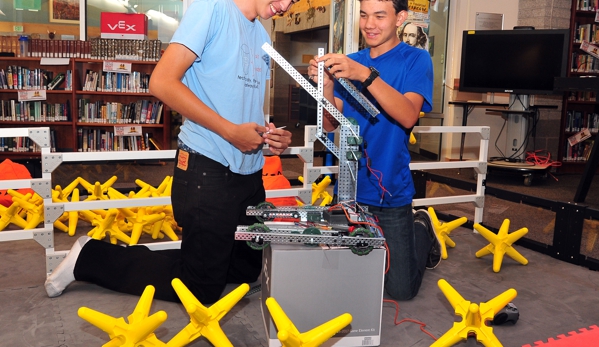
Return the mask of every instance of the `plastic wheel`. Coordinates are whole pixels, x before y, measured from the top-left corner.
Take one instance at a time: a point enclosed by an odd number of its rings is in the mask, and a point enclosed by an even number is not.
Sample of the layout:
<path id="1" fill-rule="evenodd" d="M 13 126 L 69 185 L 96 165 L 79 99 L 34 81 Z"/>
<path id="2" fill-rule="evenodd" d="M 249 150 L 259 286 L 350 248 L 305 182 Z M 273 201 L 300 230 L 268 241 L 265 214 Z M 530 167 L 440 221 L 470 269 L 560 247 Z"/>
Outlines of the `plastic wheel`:
<path id="1" fill-rule="evenodd" d="M 310 228 L 306 228 L 302 233 L 302 234 L 307 235 L 320 235 L 322 234 L 320 230 L 318 228 L 312 227 L 308 227 Z M 312 242 L 308 243 L 304 243 L 304 245 L 314 247 L 320 245 L 317 243 Z"/>
<path id="2" fill-rule="evenodd" d="M 263 202 L 262 202 L 255 207 L 258 209 L 274 209 L 276 208 L 275 205 L 270 202 L 266 201 L 265 201 Z M 269 218 L 267 214 L 263 214 L 262 216 L 256 216 L 256 217 L 260 222 L 269 221 L 273 220 L 273 218 Z"/>
<path id="3" fill-rule="evenodd" d="M 264 239 L 258 235 L 253 237 L 252 241 L 246 241 L 247 245 L 251 248 L 255 250 L 262 250 L 269 246 L 270 242 L 262 240 Z M 260 223 L 256 223 L 248 227 L 248 231 L 254 233 L 269 233 L 270 229 L 265 225 Z"/>
<path id="4" fill-rule="evenodd" d="M 357 244 L 349 247 L 353 254 L 361 255 L 367 255 L 373 250 L 373 246 L 371 246 L 365 243 L 357 243 Z M 355 238 L 364 237 L 371 238 L 375 236 L 370 230 L 363 228 L 357 228 L 348 235 Z"/>

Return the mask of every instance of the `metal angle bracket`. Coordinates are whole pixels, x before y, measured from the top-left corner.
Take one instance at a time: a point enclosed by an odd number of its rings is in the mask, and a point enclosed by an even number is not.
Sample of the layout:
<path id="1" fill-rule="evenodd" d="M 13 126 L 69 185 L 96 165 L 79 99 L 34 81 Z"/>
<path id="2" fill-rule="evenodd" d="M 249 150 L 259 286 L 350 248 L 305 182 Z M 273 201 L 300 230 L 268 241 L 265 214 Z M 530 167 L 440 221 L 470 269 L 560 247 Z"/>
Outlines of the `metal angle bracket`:
<path id="1" fill-rule="evenodd" d="M 308 126 L 306 127 L 305 128 L 305 141 L 308 142 L 314 143 L 317 139 L 316 134 L 317 134 L 317 130 L 316 127 L 312 126 Z"/>
<path id="2" fill-rule="evenodd" d="M 490 128 L 488 127 L 484 127 L 486 128 L 481 129 L 480 135 L 483 140 L 489 140 L 490 138 Z"/>
<path id="3" fill-rule="evenodd" d="M 485 199 L 484 196 L 477 196 L 474 200 L 473 202 L 475 206 L 475 207 L 479 208 L 483 208 L 484 207 L 484 203 Z"/>
<path id="4" fill-rule="evenodd" d="M 46 256 L 46 272 L 49 274 L 53 272 L 60 263 L 64 260 L 68 253 L 68 251 L 60 251 L 62 252 L 57 252 L 53 254 L 49 255 Z"/>
<path id="5" fill-rule="evenodd" d="M 33 239 L 46 249 L 51 248 L 52 248 L 54 244 L 53 235 L 53 231 L 51 230 L 49 231 L 39 231 L 33 232 Z"/>
<path id="6" fill-rule="evenodd" d="M 309 204 L 311 203 L 312 195 L 312 189 L 301 189 L 297 191 L 299 192 L 298 193 L 297 197 L 305 204 Z"/>
<path id="7" fill-rule="evenodd" d="M 486 174 L 487 172 L 487 163 L 485 162 L 479 162 L 477 166 L 473 168 L 477 174 Z"/>
<path id="8" fill-rule="evenodd" d="M 298 154 L 297 155 L 303 162 L 308 163 L 313 163 L 314 159 L 314 155 L 313 150 L 307 148 L 303 148 L 301 149 L 300 149 Z"/>
<path id="9" fill-rule="evenodd" d="M 44 206 L 44 211 L 45 223 L 48 224 L 53 224 L 64 212 L 64 204 L 49 204 Z"/>
<path id="10" fill-rule="evenodd" d="M 321 173 L 321 170 L 318 168 L 310 168 L 306 170 L 306 176 L 308 177 L 305 177 L 306 181 L 305 182 L 309 185 L 310 185 L 315 182 L 318 177 L 320 177 Z"/>
<path id="11" fill-rule="evenodd" d="M 49 199 L 52 197 L 51 192 L 51 180 L 49 179 L 34 179 L 32 180 L 31 181 L 31 188 L 44 199 Z"/>
<path id="12" fill-rule="evenodd" d="M 63 162 L 63 158 L 62 154 L 49 154 L 45 155 L 42 155 L 42 172 L 45 173 L 51 173 Z"/>
<path id="13" fill-rule="evenodd" d="M 50 133 L 49 128 L 33 128 L 28 130 L 28 137 L 41 147 L 46 148 L 50 148 Z"/>

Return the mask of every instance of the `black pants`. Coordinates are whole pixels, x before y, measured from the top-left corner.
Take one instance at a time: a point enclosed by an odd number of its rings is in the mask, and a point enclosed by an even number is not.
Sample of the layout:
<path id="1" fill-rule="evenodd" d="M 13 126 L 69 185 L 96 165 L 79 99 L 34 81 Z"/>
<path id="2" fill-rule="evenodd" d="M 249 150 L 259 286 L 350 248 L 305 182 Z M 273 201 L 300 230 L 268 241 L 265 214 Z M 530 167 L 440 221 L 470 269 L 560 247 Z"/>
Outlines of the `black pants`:
<path id="1" fill-rule="evenodd" d="M 250 225 L 256 222 L 254 218 L 245 216 L 247 206 L 254 206 L 266 200 L 261 171 L 250 175 L 241 175 L 233 173 L 226 167 L 201 155 L 190 153 L 187 170 L 175 167 L 171 197 L 175 219 L 183 231 L 180 250 L 151 251 L 146 246 L 135 246 L 123 247 L 103 241 L 90 240 L 82 249 L 74 270 L 75 278 L 80 281 L 87 281 L 115 291 L 137 295 L 141 295 L 146 286 L 152 284 L 156 290 L 154 298 L 171 301 L 180 301 L 171 285 L 172 279 L 179 278 L 203 305 L 219 300 L 226 283 L 247 283 L 256 281 L 260 273 L 262 252 L 249 248 L 244 241 L 234 241 L 234 234 L 238 225 Z M 176 161 L 180 155 L 178 150 Z"/>

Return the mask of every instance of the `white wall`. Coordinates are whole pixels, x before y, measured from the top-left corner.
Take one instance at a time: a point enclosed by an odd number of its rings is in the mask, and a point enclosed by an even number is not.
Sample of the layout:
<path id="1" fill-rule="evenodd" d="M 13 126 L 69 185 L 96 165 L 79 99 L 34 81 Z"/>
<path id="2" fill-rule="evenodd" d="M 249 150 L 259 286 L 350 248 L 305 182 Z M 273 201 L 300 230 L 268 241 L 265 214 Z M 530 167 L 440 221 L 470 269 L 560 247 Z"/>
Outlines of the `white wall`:
<path id="1" fill-rule="evenodd" d="M 459 100 L 485 100 L 486 96 L 479 93 L 461 93 L 454 89 L 454 79 L 459 78 L 461 53 L 462 31 L 475 29 L 476 13 L 488 13 L 503 14 L 503 29 L 511 29 L 517 25 L 518 18 L 519 0 L 461 0 L 459 1 L 452 1 L 450 5 L 446 79 L 446 101 Z M 477 107 L 468 115 L 468 125 L 486 125 L 491 127 L 491 133 L 489 149 L 489 157 L 500 156 L 494 145 L 496 139 L 502 149 L 506 139 L 502 136 L 498 138 L 499 132 L 503 124 L 503 119 L 498 116 L 489 115 L 485 113 L 485 107 Z M 444 136 L 442 147 L 441 160 L 459 159 L 459 155 L 461 135 L 457 134 L 449 134 Z M 444 105 L 444 125 L 453 126 L 462 126 L 462 108 L 458 106 Z M 479 149 L 479 139 L 477 135 L 467 134 L 465 143 L 463 158 L 477 158 Z M 508 102 L 508 94 L 495 94 L 494 102 Z"/>

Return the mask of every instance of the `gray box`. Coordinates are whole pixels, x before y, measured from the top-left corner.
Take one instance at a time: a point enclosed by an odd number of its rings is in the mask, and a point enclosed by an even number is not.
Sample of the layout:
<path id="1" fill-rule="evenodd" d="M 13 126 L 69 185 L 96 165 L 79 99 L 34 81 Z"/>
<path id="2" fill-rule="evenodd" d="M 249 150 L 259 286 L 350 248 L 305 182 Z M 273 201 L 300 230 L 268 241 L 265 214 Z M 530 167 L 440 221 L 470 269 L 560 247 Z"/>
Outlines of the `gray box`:
<path id="1" fill-rule="evenodd" d="M 385 248 L 375 248 L 369 255 L 359 256 L 354 254 L 347 248 L 326 248 L 279 244 L 272 244 L 263 251 L 262 298 L 261 308 L 269 347 L 280 347 L 281 344 L 277 337 L 277 332 L 265 302 L 268 297 L 274 297 L 282 309 L 300 332 L 304 333 L 344 313 L 352 314 L 352 322 L 321 346 L 327 347 L 332 346 L 340 347 L 353 346 L 380 346 L 385 258 Z"/>

